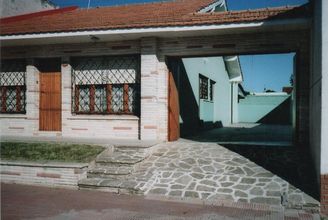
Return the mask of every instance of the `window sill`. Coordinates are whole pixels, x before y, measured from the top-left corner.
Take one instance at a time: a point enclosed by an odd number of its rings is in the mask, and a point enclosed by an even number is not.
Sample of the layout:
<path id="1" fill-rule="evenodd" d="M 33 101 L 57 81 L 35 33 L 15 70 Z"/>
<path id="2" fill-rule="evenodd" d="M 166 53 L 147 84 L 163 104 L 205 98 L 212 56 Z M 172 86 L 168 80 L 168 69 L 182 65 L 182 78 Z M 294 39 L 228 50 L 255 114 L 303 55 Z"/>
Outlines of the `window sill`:
<path id="1" fill-rule="evenodd" d="M 72 116 L 67 118 L 67 120 L 139 120 L 139 117 L 132 115 L 72 115 Z"/>
<path id="2" fill-rule="evenodd" d="M 1 113 L 0 115 L 0 119 L 4 119 L 8 118 L 13 119 L 27 119 L 27 118 L 26 114 L 12 113 Z"/>
<path id="3" fill-rule="evenodd" d="M 201 101 L 209 103 L 214 103 L 214 101 L 209 100 L 205 99 L 201 99 Z"/>

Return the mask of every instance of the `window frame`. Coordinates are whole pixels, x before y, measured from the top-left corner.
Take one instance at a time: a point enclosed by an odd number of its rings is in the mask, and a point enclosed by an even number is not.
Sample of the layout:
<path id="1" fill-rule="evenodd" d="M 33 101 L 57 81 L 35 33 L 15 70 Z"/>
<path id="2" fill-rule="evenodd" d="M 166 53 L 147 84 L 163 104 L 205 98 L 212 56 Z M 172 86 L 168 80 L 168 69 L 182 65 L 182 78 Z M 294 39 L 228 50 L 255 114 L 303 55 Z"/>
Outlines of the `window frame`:
<path id="1" fill-rule="evenodd" d="M 23 85 L 2 85 L 0 82 L 0 87 L 1 97 L 0 101 L 1 103 L 0 114 L 26 114 L 26 76 L 27 72 L 26 67 L 26 60 L 24 59 L 5 59 L 1 60 L 1 68 L 0 72 L 2 73 L 3 69 L 3 63 L 7 62 L 11 62 L 15 63 L 16 62 L 25 67 L 23 71 L 18 71 L 21 72 L 23 76 L 21 80 L 18 80 L 23 82 Z M 7 98 L 7 90 L 10 89 L 14 89 L 16 94 L 16 98 L 15 110 L 11 111 L 8 111 Z M 23 96 L 22 94 L 23 91 Z"/>
<path id="2" fill-rule="evenodd" d="M 214 100 L 214 91 L 215 93 L 214 85 L 217 83 L 215 81 L 210 79 L 209 88 L 209 101 L 213 102 Z"/>
<path id="3" fill-rule="evenodd" d="M 114 58 L 118 59 L 121 57 L 130 57 L 136 60 L 137 65 L 136 68 L 136 75 L 134 83 L 115 83 L 89 84 L 85 84 L 81 85 L 77 84 L 72 80 L 72 114 L 81 115 L 131 115 L 140 116 L 140 97 L 141 66 L 140 62 L 141 60 L 139 54 L 134 54 L 132 55 L 104 56 L 92 56 L 91 59 L 103 58 L 107 58 L 109 59 Z M 79 87 L 89 88 L 89 111 L 80 111 L 79 108 Z M 105 88 L 106 98 L 105 96 L 106 104 L 106 111 L 96 111 L 96 87 Z M 113 95 L 113 88 L 118 86 L 123 88 L 122 101 L 122 106 L 119 106 L 120 111 L 112 111 Z M 131 106 L 129 103 L 130 101 L 129 88 L 134 88 L 134 93 L 133 95 L 134 99 Z M 72 66 L 72 79 L 74 79 L 74 70 Z M 77 59 L 82 58 L 89 58 L 87 57 L 74 57 Z"/>
<path id="4" fill-rule="evenodd" d="M 209 78 L 201 74 L 199 74 L 199 99 L 206 100 L 208 100 L 209 96 L 209 82 L 208 84 Z"/>

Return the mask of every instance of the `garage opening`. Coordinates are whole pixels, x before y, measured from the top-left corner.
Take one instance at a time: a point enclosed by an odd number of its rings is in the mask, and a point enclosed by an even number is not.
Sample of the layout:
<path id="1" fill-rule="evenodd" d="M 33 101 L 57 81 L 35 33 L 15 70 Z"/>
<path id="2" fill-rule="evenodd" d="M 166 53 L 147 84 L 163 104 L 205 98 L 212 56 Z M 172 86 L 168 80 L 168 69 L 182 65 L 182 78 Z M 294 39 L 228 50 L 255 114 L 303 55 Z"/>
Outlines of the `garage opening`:
<path id="1" fill-rule="evenodd" d="M 304 150 L 298 145 L 297 118 L 297 94 L 297 53 L 281 53 L 279 54 L 263 54 L 196 57 L 168 57 L 167 62 L 170 73 L 174 79 L 174 88 L 176 87 L 178 99 L 175 99 L 179 106 L 173 112 L 179 111 L 179 135 L 183 138 L 203 142 L 215 142 L 246 157 L 261 166 L 282 177 L 312 196 L 317 197 L 317 192 L 315 188 L 315 178 L 308 163 L 303 163 L 310 160 Z M 172 83 L 168 86 L 172 89 Z"/>

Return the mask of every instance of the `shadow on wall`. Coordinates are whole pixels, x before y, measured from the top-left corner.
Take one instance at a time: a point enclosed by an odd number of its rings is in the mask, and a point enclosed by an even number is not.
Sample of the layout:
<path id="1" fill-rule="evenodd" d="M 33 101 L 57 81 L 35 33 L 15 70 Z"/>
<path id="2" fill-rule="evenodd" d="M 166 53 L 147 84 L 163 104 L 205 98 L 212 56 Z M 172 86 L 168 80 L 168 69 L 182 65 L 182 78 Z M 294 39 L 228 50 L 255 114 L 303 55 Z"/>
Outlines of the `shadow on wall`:
<path id="1" fill-rule="evenodd" d="M 277 124 L 286 125 L 291 124 L 292 120 L 291 109 L 291 96 L 290 96 L 279 105 L 263 117 L 259 120 L 258 119 L 257 123 L 270 124 Z"/>
<path id="2" fill-rule="evenodd" d="M 170 57 L 167 61 L 167 65 L 169 70 L 173 73 L 174 80 L 178 89 L 179 95 L 180 117 L 181 117 L 180 122 L 180 131 L 181 137 L 185 137 L 185 136 L 194 134 L 198 131 L 200 127 L 199 108 L 196 98 L 194 95 L 191 85 L 188 78 L 187 73 L 181 58 L 174 58 Z"/>

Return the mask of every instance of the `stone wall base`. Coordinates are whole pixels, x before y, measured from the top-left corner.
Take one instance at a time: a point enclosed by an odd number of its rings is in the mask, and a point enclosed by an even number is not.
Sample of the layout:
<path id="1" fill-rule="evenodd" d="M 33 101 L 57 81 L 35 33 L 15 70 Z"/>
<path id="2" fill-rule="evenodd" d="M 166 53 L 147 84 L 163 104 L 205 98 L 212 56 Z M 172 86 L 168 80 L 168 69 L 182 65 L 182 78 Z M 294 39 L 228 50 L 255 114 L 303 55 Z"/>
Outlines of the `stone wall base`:
<path id="1" fill-rule="evenodd" d="M 60 187 L 76 187 L 79 180 L 86 177 L 86 172 L 89 164 L 71 163 L 43 163 L 27 162 L 23 162 L 1 161 L 0 166 L 0 174 L 1 182 L 8 183 L 12 183 L 32 185 L 38 185 Z"/>

